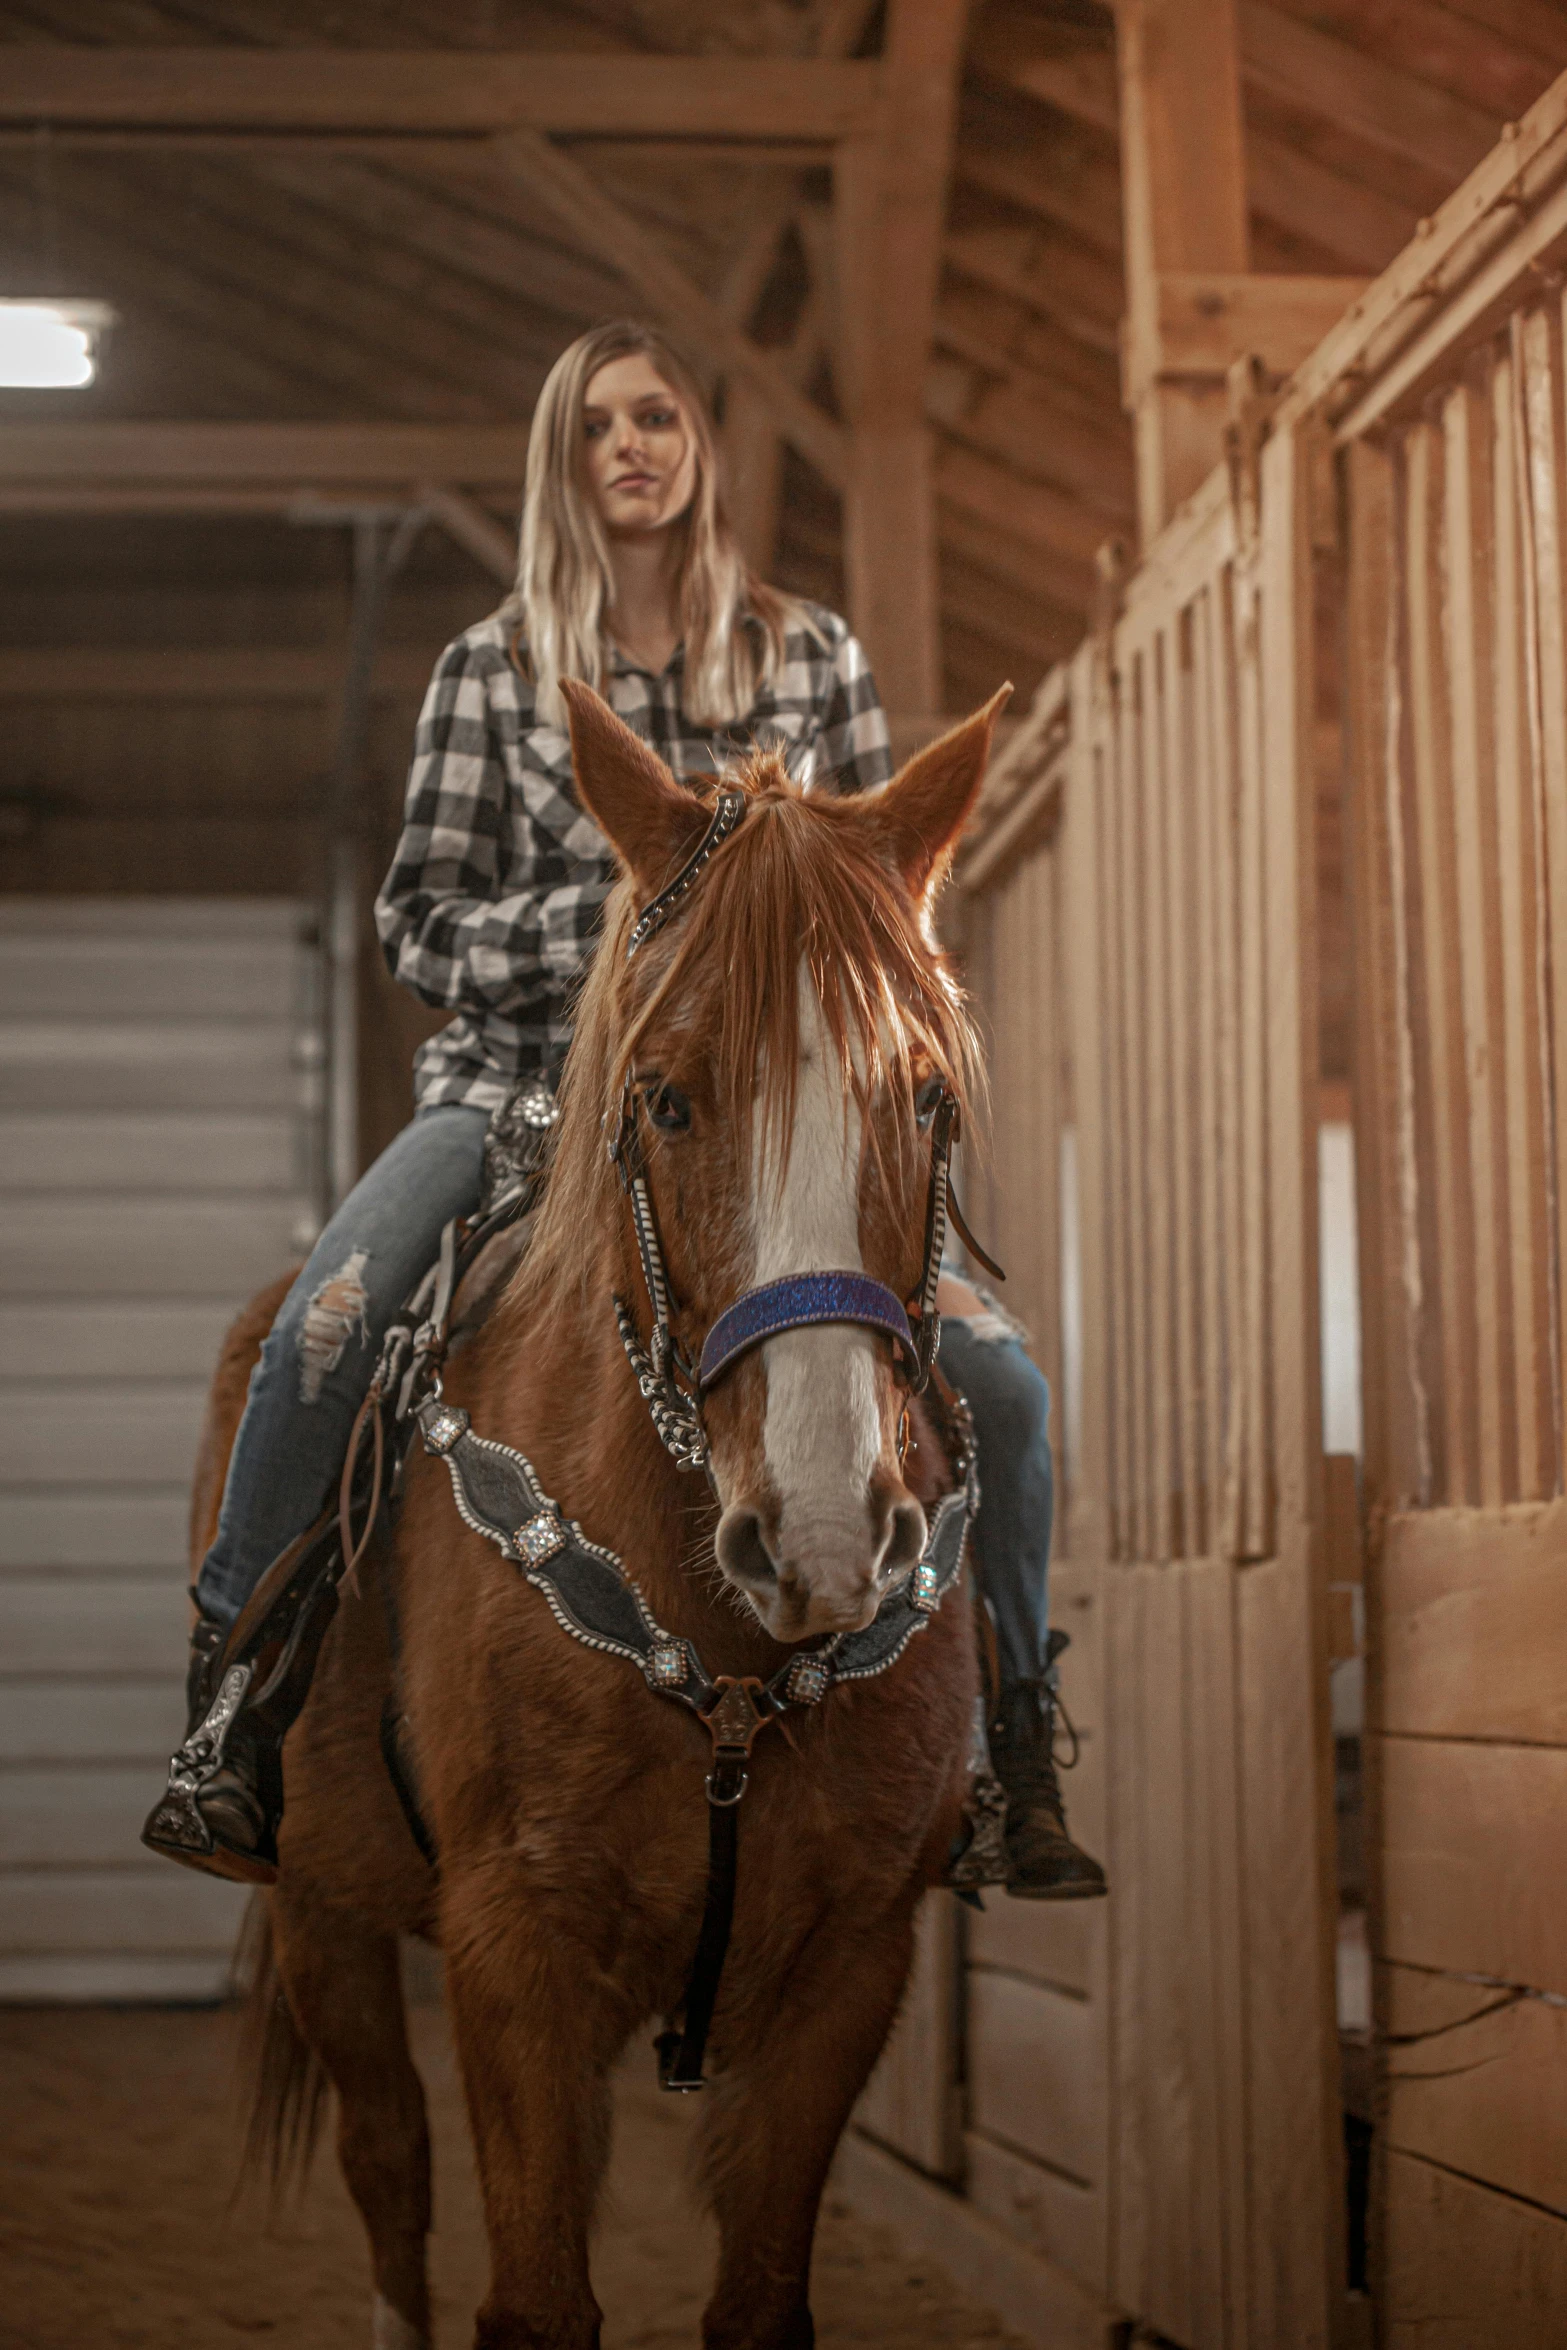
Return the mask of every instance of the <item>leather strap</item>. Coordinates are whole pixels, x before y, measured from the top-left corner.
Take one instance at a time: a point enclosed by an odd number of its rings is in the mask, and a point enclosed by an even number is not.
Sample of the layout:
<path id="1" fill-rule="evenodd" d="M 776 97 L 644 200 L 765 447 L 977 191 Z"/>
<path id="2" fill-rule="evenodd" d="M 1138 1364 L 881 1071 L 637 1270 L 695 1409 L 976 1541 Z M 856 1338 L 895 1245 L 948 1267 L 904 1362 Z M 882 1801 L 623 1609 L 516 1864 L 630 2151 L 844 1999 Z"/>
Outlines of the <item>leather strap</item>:
<path id="1" fill-rule="evenodd" d="M 667 887 L 642 910 L 634 925 L 626 948 L 628 960 L 672 918 L 720 845 L 736 830 L 746 814 L 748 805 L 744 792 L 720 792 L 714 813 L 698 846 Z"/>

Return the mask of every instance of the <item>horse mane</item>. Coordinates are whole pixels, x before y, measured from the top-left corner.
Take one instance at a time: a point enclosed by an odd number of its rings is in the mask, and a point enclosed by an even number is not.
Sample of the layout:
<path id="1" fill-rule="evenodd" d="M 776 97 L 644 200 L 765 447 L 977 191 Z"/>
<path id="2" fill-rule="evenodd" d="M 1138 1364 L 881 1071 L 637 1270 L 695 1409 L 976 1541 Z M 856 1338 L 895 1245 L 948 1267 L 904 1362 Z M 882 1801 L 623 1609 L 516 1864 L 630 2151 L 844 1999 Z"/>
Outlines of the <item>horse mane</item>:
<path id="1" fill-rule="evenodd" d="M 846 1083 L 863 1108 L 883 1085 L 906 1130 L 917 1075 L 940 1073 L 967 1114 L 983 1085 L 976 1033 L 950 960 L 930 939 L 908 891 L 879 855 L 859 802 L 802 792 L 774 753 L 756 753 L 722 780 L 749 797 L 748 817 L 721 849 L 678 921 L 629 963 L 625 952 L 639 893 L 624 874 L 606 904 L 601 940 L 578 1000 L 548 1178 L 515 1289 L 525 1316 L 563 1298 L 574 1283 L 586 1288 L 593 1269 L 583 1236 L 613 1229 L 620 1186 L 609 1156 L 625 1078 L 647 1027 L 670 1007 L 693 1035 L 722 1041 L 723 1110 L 747 1149 L 756 1116 L 784 1164 L 793 1124 L 799 1064 L 798 973 L 805 958 Z"/>

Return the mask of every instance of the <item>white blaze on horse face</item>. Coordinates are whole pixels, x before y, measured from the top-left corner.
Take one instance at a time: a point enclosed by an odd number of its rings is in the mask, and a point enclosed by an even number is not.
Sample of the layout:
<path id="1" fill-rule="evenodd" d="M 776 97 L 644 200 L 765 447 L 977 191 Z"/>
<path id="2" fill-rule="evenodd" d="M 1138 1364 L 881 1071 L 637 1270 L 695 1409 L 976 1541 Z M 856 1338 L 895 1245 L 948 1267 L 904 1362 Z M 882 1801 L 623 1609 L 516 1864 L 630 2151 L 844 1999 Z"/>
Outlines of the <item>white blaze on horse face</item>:
<path id="1" fill-rule="evenodd" d="M 864 1619 L 874 1612 L 874 1575 L 887 1541 L 872 1534 L 870 1488 L 882 1447 L 877 1343 L 868 1331 L 849 1324 L 791 1330 L 767 1341 L 761 1350 L 768 1384 L 762 1443 L 766 1468 L 778 1505 L 777 1530 L 768 1545 L 780 1574 L 777 1602 L 758 1611 L 784 1637 L 801 1638 L 790 1619 L 803 1604 L 817 1617 L 810 1631 Z M 820 1002 L 802 966 L 800 989 L 801 1041 L 794 1124 L 783 1169 L 776 1164 L 778 1139 L 760 1128 L 754 1173 L 755 1286 L 803 1271 L 863 1270 L 859 1231 L 859 1182 L 863 1116 L 843 1075 Z"/>

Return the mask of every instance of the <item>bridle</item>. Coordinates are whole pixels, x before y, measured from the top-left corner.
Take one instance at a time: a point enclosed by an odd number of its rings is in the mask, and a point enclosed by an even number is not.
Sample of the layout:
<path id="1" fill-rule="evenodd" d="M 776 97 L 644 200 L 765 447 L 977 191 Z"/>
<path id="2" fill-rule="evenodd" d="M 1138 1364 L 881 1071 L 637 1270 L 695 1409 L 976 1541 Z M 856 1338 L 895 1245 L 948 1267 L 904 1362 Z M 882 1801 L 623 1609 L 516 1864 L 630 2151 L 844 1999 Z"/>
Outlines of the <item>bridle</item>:
<path id="1" fill-rule="evenodd" d="M 619 1292 L 612 1299 L 621 1342 L 659 1438 L 681 1470 L 701 1469 L 714 1482 L 702 1407 L 704 1400 L 745 1354 L 786 1331 L 826 1324 L 851 1324 L 874 1330 L 889 1340 L 906 1402 L 926 1388 L 941 1339 L 936 1297 L 950 1219 L 972 1256 L 998 1280 L 1006 1276 L 971 1234 L 952 1187 L 950 1160 L 960 1133 L 959 1102 L 945 1082 L 916 1116 L 932 1136 L 921 1277 L 910 1302 L 864 1271 L 845 1269 L 795 1272 L 747 1291 L 714 1320 L 696 1354 L 682 1346 L 673 1328 L 674 1298 L 642 1138 L 643 1092 L 628 1069 L 609 1151 L 627 1199 L 651 1317 L 651 1337 L 644 1348 L 631 1302 Z M 628 938 L 627 962 L 676 915 L 719 848 L 743 823 L 749 805 L 743 792 L 722 792 L 702 839 L 670 884 L 639 913 Z"/>

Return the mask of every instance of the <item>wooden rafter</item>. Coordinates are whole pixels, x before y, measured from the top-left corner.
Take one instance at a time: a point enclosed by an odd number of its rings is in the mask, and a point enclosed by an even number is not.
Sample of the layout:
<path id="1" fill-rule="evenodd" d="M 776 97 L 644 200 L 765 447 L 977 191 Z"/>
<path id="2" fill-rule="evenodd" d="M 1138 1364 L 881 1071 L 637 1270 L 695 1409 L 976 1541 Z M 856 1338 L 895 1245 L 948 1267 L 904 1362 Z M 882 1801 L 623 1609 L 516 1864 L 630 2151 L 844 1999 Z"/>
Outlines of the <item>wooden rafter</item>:
<path id="1" fill-rule="evenodd" d="M 1501 117 L 1403 72 L 1261 0 L 1242 0 L 1240 15 L 1242 65 L 1245 79 L 1296 109 L 1317 112 L 1383 150 L 1424 166 L 1455 186 L 1484 155 L 1500 133 Z"/>
<path id="2" fill-rule="evenodd" d="M 570 133 L 832 140 L 862 129 L 876 109 L 882 80 L 877 64 L 768 57 L 597 55 L 368 49 L 178 48 L 150 44 L 133 48 L 9 46 L 0 87 L 0 122 L 245 130 L 490 133 L 519 127 Z"/>
<path id="3" fill-rule="evenodd" d="M 0 438 L 0 486 L 13 490 L 32 485 L 75 483 L 170 485 L 259 484 L 372 491 L 430 481 L 517 491 L 524 477 L 528 433 L 517 426 L 374 423 L 306 424 L 258 422 L 238 424 L 113 423 L 11 424 Z"/>
<path id="4" fill-rule="evenodd" d="M 775 359 L 748 338 L 720 306 L 671 261 L 659 243 L 572 158 L 535 131 L 521 129 L 495 140 L 491 151 L 496 160 L 526 180 L 531 192 L 548 202 L 566 224 L 631 283 L 642 300 L 674 321 L 719 365 L 746 376 L 769 405 L 787 439 L 831 482 L 842 483 L 847 456 L 841 428 L 798 389 Z"/>

